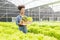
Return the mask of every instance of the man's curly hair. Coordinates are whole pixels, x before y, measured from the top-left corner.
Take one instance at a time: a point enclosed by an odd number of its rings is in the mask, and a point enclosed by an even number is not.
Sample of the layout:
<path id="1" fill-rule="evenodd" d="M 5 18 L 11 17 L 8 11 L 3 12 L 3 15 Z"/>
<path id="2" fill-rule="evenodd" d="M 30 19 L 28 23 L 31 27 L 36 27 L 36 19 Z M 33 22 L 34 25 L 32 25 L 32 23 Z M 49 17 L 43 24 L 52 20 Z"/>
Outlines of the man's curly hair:
<path id="1" fill-rule="evenodd" d="M 18 8 L 18 10 L 22 10 L 20 9 L 25 8 L 25 6 L 23 5 L 19 5 Z"/>

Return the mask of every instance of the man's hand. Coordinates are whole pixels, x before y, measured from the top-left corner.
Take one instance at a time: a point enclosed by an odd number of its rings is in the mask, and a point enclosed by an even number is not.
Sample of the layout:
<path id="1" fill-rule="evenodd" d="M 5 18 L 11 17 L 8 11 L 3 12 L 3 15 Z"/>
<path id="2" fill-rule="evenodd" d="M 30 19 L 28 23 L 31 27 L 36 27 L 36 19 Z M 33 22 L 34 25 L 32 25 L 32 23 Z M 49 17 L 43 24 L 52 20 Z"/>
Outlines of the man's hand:
<path id="1" fill-rule="evenodd" d="M 28 21 L 27 24 L 31 24 L 32 22 L 33 21 Z"/>
<path id="2" fill-rule="evenodd" d="M 22 21 L 24 20 L 20 21 L 19 25 L 24 25 L 31 24 L 33 22 L 31 21 Z"/>
<path id="3" fill-rule="evenodd" d="M 20 21 L 19 25 L 26 25 L 26 22 L 22 21 Z"/>

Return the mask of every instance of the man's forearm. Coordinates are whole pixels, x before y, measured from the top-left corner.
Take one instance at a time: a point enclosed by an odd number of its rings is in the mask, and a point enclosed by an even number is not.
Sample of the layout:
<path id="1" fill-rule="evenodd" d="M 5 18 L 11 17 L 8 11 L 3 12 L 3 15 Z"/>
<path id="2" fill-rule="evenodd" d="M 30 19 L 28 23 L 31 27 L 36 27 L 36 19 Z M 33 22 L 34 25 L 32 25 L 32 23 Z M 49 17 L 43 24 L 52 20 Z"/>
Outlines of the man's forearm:
<path id="1" fill-rule="evenodd" d="M 19 21 L 21 22 L 17 25 L 26 25 L 26 22 L 22 21 Z"/>
<path id="2" fill-rule="evenodd" d="M 17 24 L 19 25 L 23 25 L 23 22 L 22 21 Z"/>

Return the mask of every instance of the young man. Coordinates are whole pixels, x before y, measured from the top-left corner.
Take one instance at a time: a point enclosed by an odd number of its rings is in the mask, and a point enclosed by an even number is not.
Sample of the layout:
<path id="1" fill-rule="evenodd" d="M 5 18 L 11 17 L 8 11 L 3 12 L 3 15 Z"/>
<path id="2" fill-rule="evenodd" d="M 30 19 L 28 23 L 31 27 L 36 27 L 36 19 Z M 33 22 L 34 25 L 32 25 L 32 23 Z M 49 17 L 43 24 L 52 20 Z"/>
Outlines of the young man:
<path id="1" fill-rule="evenodd" d="M 18 5 L 19 12 L 20 12 L 16 19 L 16 23 L 19 27 L 19 30 L 23 32 L 23 33 L 27 33 L 27 31 L 26 22 L 20 21 L 22 20 L 22 16 L 26 16 L 24 15 L 25 13 L 25 6 L 23 5 L 19 6 Z"/>

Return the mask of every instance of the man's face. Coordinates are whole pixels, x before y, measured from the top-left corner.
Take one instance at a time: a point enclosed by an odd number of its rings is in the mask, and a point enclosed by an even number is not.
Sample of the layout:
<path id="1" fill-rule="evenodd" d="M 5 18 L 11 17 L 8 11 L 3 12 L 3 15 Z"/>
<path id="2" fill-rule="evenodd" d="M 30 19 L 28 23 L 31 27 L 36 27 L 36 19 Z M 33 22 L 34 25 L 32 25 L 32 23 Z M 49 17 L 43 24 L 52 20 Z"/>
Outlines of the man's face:
<path id="1" fill-rule="evenodd" d="M 25 13 L 25 8 L 22 8 L 20 12 L 22 12 L 20 13 L 24 15 Z"/>

